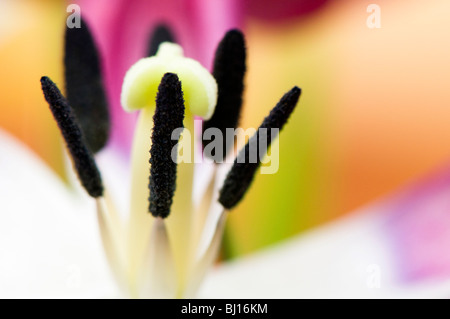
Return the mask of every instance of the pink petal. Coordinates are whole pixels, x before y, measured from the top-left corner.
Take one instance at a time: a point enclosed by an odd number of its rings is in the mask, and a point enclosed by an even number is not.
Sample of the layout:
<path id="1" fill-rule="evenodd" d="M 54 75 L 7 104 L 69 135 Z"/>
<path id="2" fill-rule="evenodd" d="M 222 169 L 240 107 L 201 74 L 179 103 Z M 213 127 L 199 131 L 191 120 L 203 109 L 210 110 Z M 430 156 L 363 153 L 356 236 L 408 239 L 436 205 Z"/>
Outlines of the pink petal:
<path id="1" fill-rule="evenodd" d="M 390 213 L 389 224 L 389 234 L 394 244 L 394 254 L 397 260 L 402 280 L 413 281 L 424 279 L 441 279 L 450 277 L 450 256 L 449 252 L 450 242 L 450 170 L 447 170 L 418 185 L 407 192 L 398 200 L 394 204 Z"/>

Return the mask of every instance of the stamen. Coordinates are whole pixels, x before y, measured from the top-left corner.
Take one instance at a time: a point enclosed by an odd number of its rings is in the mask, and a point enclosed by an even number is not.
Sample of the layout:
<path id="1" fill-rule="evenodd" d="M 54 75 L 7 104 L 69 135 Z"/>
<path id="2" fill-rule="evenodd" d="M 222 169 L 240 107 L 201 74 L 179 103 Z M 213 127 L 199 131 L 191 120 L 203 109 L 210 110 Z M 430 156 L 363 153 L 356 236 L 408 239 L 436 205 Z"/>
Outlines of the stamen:
<path id="1" fill-rule="evenodd" d="M 246 55 L 245 40 L 243 34 L 238 30 L 232 30 L 227 33 L 220 43 L 216 51 L 213 70 L 213 75 L 217 82 L 218 86 L 218 98 L 216 108 L 214 113 L 210 120 L 204 122 L 203 129 L 204 131 L 209 128 L 217 128 L 221 131 L 225 141 L 223 145 L 223 157 L 219 162 L 223 161 L 234 142 L 234 138 L 227 138 L 226 128 L 231 128 L 235 129 L 237 127 L 242 103 L 242 96 L 244 88 L 244 77 L 246 69 Z M 210 143 L 206 140 L 203 140 L 203 148 Z"/>
<path id="2" fill-rule="evenodd" d="M 285 94 L 264 120 L 256 133 L 248 142 L 240 152 L 226 178 L 219 195 L 219 201 L 226 209 L 230 209 L 237 205 L 249 188 L 256 172 L 261 162 L 261 159 L 258 155 L 256 162 L 250 162 L 250 144 L 260 141 L 260 129 L 267 129 L 267 148 L 275 136 L 271 136 L 271 128 L 277 128 L 281 130 L 296 106 L 301 93 L 301 88 L 295 87 Z M 245 162 L 238 162 L 238 158 L 245 158 Z"/>
<path id="3" fill-rule="evenodd" d="M 148 57 L 156 55 L 157 52 L 160 44 L 164 42 L 169 42 L 176 43 L 175 37 L 167 25 L 161 24 L 156 27 L 150 37 L 147 51 L 147 55 Z"/>
<path id="4" fill-rule="evenodd" d="M 65 140 L 79 178 L 83 186 L 91 197 L 97 198 L 103 195 L 103 186 L 101 177 L 92 154 L 86 145 L 82 132 L 77 122 L 71 107 L 63 96 L 58 88 L 49 78 L 45 76 L 41 78 L 41 83 L 45 98 L 49 105 L 55 119 Z"/>
<path id="5" fill-rule="evenodd" d="M 87 24 L 81 19 L 81 28 L 67 28 L 65 35 L 65 54 L 64 58 L 65 72 L 65 80 L 67 99 L 72 107 L 82 131 L 87 145 L 91 151 L 95 153 L 102 149 L 107 142 L 109 136 L 110 122 L 108 108 L 101 75 L 101 69 L 99 59 L 99 55 Z"/>
<path id="6" fill-rule="evenodd" d="M 176 179 L 177 169 L 176 158 L 172 158 L 172 149 L 178 144 L 179 136 L 174 140 L 172 140 L 172 134 L 175 129 L 184 127 L 183 122 L 185 109 L 181 84 L 176 74 L 170 73 L 166 73 L 163 77 L 159 86 L 156 101 L 156 110 L 153 118 L 154 126 L 152 136 L 152 144 L 150 152 L 150 181 L 149 186 L 150 192 L 149 203 L 150 201 L 149 210 L 153 216 L 165 218 L 169 215 L 174 193 L 176 188 Z M 177 155 L 175 151 L 174 157 Z"/>

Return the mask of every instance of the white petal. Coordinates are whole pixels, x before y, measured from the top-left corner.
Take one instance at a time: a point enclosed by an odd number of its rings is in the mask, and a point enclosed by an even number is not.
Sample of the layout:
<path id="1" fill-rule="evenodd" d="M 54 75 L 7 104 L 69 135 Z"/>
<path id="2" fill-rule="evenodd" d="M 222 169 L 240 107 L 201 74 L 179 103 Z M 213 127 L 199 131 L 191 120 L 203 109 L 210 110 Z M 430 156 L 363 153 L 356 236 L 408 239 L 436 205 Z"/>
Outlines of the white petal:
<path id="1" fill-rule="evenodd" d="M 209 275 L 198 297 L 209 298 L 381 298 L 407 298 L 448 297 L 450 293 L 450 281 L 422 281 L 418 283 L 409 283 L 401 282 L 396 275 L 396 270 L 384 229 L 386 224 L 376 206 L 367 211 L 347 217 L 267 250 L 218 267 Z"/>
<path id="2" fill-rule="evenodd" d="M 79 197 L 70 192 L 59 178 L 34 154 L 5 133 L 0 131 L 0 288 L 0 297 L 38 297 L 54 297 L 58 298 L 75 297 L 117 297 L 117 289 L 113 281 L 103 253 L 95 213 L 95 202 L 87 196 Z"/>

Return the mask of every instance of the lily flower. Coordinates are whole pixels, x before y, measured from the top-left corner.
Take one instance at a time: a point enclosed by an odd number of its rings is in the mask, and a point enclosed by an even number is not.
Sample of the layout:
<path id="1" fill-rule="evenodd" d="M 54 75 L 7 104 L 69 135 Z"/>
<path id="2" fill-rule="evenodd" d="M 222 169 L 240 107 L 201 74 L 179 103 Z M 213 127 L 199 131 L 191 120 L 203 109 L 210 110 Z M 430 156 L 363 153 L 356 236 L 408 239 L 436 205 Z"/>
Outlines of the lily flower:
<path id="1" fill-rule="evenodd" d="M 417 198 L 408 197 L 412 203 L 421 203 L 422 196 L 426 196 L 429 200 L 429 205 L 419 205 L 417 209 L 403 201 L 407 209 L 400 205 L 378 205 L 368 209 L 370 214 L 364 214 L 365 210 L 361 210 L 349 218 L 336 222 L 334 226 L 321 228 L 280 248 L 274 248 L 273 253 L 261 253 L 258 257 L 234 263 L 229 266 L 223 266 L 211 276 L 200 296 L 212 297 L 217 296 L 237 296 L 237 292 L 244 296 L 291 296 L 367 296 L 390 296 L 424 296 L 423 291 L 427 291 L 426 296 L 439 296 L 446 295 L 446 262 L 439 253 L 446 250 L 439 245 L 431 249 L 429 245 L 424 245 L 425 249 L 420 249 L 421 254 L 415 253 L 417 249 L 405 250 L 405 247 L 417 247 L 417 245 L 409 245 L 415 240 L 415 244 L 419 244 L 425 239 L 433 236 L 427 231 L 421 231 L 417 224 L 412 222 L 403 224 L 404 218 L 388 218 L 383 214 L 384 208 L 393 213 L 399 211 L 413 212 L 413 216 L 423 216 L 418 219 L 425 220 L 424 215 L 432 209 L 437 212 L 445 212 L 445 208 L 439 207 L 439 204 L 445 202 L 440 200 L 434 201 L 434 193 L 443 194 L 438 187 L 431 192 L 419 192 L 413 193 Z M 0 284 L 2 294 L 7 297 L 16 296 L 45 296 L 50 297 L 73 296 L 114 296 L 115 286 L 109 275 L 108 267 L 99 252 L 104 250 L 98 239 L 97 219 L 92 212 L 96 210 L 95 201 L 79 200 L 84 196 L 69 190 L 65 184 L 34 154 L 20 145 L 20 142 L 8 137 L 6 133 L 0 131 L 0 148 L 3 154 L 9 154 L 1 157 L 1 181 L 16 181 L 12 183 L 0 183 L 2 198 L 2 212 L 13 212 L 8 214 L 1 214 L 2 220 L 1 226 L 2 240 L 0 244 L 0 254 L 2 258 Z M 102 173 L 102 178 L 109 189 L 116 185 L 122 186 L 122 165 L 117 165 L 109 159 L 116 158 L 111 156 L 108 149 L 97 154 L 96 161 L 99 165 Z M 353 68 L 355 60 L 361 60 L 359 66 L 367 66 L 365 50 L 354 50 L 352 55 L 347 54 L 341 38 L 337 37 L 338 48 L 344 48 L 344 51 L 337 50 L 347 65 L 339 73 L 340 75 L 347 74 L 348 70 L 357 70 L 360 68 Z M 347 15 L 348 24 L 340 24 L 344 29 L 350 25 L 354 28 L 356 17 L 361 18 L 356 10 L 358 6 L 343 5 L 339 8 L 333 7 L 321 19 L 330 19 L 333 30 L 339 24 L 329 12 L 342 12 L 351 7 L 355 9 Z M 110 102 L 118 104 L 120 88 L 123 76 L 133 60 L 127 66 L 121 65 L 122 77 L 111 77 L 111 68 L 118 65 L 109 63 L 108 78 L 117 82 L 114 91 L 116 98 Z M 360 103 L 364 90 L 354 95 L 353 85 L 347 85 L 348 81 L 344 80 L 340 81 L 330 81 L 333 85 L 338 82 L 343 86 L 348 86 L 351 90 L 347 88 L 348 94 L 353 97 L 355 107 L 350 111 L 361 110 Z M 257 200 L 250 200 L 248 205 L 241 205 L 241 211 L 248 211 L 250 206 L 259 214 L 266 212 L 273 213 L 274 208 L 269 205 L 252 206 Z M 396 27 L 387 29 L 394 36 L 403 30 L 398 22 L 398 15 L 392 14 L 382 18 L 386 21 L 395 20 Z M 21 112 L 27 114 L 27 127 L 32 127 L 41 121 L 35 115 L 36 110 L 31 109 L 27 112 Z M 417 11 L 421 17 L 425 17 L 417 4 L 406 11 L 402 11 L 401 17 L 406 16 L 412 21 L 411 13 Z M 7 127 L 11 132 L 11 118 L 9 114 L 14 112 L 1 113 L 2 126 Z M 397 226 L 402 229 L 401 233 L 408 236 L 397 236 L 398 241 L 386 241 L 386 233 L 393 236 L 398 233 L 395 230 Z M 100 34 L 101 28 L 95 24 L 98 19 L 88 11 L 87 13 L 94 28 L 94 33 Z M 292 211 L 305 211 L 297 206 L 283 205 L 284 214 L 292 214 Z M 45 138 L 39 138 L 40 147 L 47 147 L 51 137 L 55 140 L 56 134 L 50 134 Z M 439 285 L 429 282 L 424 285 L 422 280 L 430 276 L 443 282 L 437 282 L 442 289 L 433 289 Z M 129 30 L 128 35 L 122 38 L 135 39 L 142 47 L 146 43 L 134 37 L 133 30 Z M 248 229 L 245 225 L 240 227 L 241 238 L 255 238 L 247 235 Z M 352 79 L 361 86 L 361 72 L 354 72 Z M 120 28 L 118 24 L 113 22 L 116 15 L 105 14 L 110 23 L 105 26 L 115 25 Z M 396 247 L 404 247 L 396 251 L 400 255 L 392 254 L 390 244 L 399 243 Z M 342 34 L 346 41 L 354 43 L 354 37 L 348 37 L 346 32 L 336 32 L 336 34 Z M 121 129 L 122 134 L 132 134 L 133 120 L 127 129 Z M 270 12 L 258 16 L 269 19 L 277 16 L 276 10 L 267 10 L 275 13 L 270 18 Z M 264 180 L 264 175 L 255 184 L 262 189 L 273 182 L 267 182 L 265 186 L 259 182 Z M 425 45 L 422 50 L 411 50 L 411 51 L 421 58 L 426 47 Z M 2 1 L 0 5 L 3 13 L 8 12 L 4 6 L 8 9 L 7 1 Z M 105 48 L 105 37 L 96 37 L 101 47 Z M 367 41 L 375 39 L 361 31 L 360 36 Z M 433 7 L 434 10 L 448 6 L 445 2 L 441 2 Z M 366 155 L 364 163 L 374 162 L 372 154 Z M 373 46 L 360 46 L 360 48 L 380 48 L 380 44 L 374 41 Z M 254 188 L 253 193 L 260 203 L 261 192 Z M 7 97 L 4 105 L 17 105 L 8 101 L 9 92 L 1 92 Z M 381 141 L 375 130 L 370 130 L 375 138 L 369 141 Z M 105 7 L 112 9 L 107 13 L 116 12 L 119 6 L 109 5 Z M 190 44 L 183 39 L 177 39 L 187 50 Z M 126 50 L 125 42 L 119 42 L 115 48 Z M 26 130 L 30 132 L 43 132 L 48 125 L 42 125 L 42 129 Z M 284 194 L 274 198 L 278 209 L 280 204 L 279 198 L 285 199 Z M 23 66 L 29 68 L 35 68 L 39 63 L 30 63 Z M 398 265 L 407 265 L 408 275 L 403 274 L 403 268 Z M 296 57 L 302 56 L 296 48 L 291 48 Z M 422 235 L 415 238 L 413 234 L 415 230 L 419 230 Z M 340 103 L 334 104 L 341 108 L 346 105 L 341 98 Z M 274 269 L 287 276 L 274 276 Z M 237 290 L 233 283 L 238 280 L 242 283 Z M 14 19 L 5 19 L 2 15 L 1 23 L 7 23 Z M 446 100 L 436 95 L 435 99 L 438 103 Z M 254 115 L 256 110 L 249 108 L 246 113 Z M 440 53 L 444 56 L 446 51 L 442 50 L 440 52 L 432 50 L 434 55 Z M 33 86 L 24 84 L 27 88 L 27 96 Z M 281 11 L 283 16 L 296 10 Z M 440 155 L 433 154 L 434 165 Z M 427 37 L 428 45 L 432 42 L 435 37 Z M 13 76 L 7 76 L 8 82 L 17 79 Z M 388 162 L 382 162 L 385 169 L 391 162 L 391 158 Z M 438 223 L 433 221 L 426 224 L 435 227 Z M 49 152 L 43 152 L 41 148 L 40 156 L 45 157 Z M 287 39 L 299 36 L 291 32 Z M 422 157 L 428 157 L 430 152 L 422 152 Z M 310 168 L 315 166 L 305 165 L 309 171 L 318 171 Z M 134 49 L 135 58 L 139 58 L 138 50 Z M 351 197 L 352 201 L 357 197 L 352 190 Z M 277 1 L 277 3 L 295 3 L 291 1 Z M 307 50 L 316 53 L 316 49 L 310 50 L 310 46 L 306 45 Z M 309 185 L 308 180 L 301 179 L 303 184 Z M 445 21 L 445 15 L 440 14 L 441 20 L 437 21 Z M 2 37 L 0 44 L 4 43 L 8 38 Z M 379 50 L 372 50 L 374 55 L 379 55 Z M 22 65 L 23 59 L 18 59 L 19 63 L 15 67 Z M 45 47 L 46 51 L 56 52 L 58 50 L 49 50 L 50 47 Z M 346 128 L 355 128 L 351 125 L 341 125 Z M 300 189 L 296 185 L 290 185 L 292 189 Z M 336 260 L 340 261 L 336 268 L 328 265 L 336 265 Z M 388 92 L 385 96 L 393 97 L 392 92 Z M 360 159 L 359 145 L 356 158 Z M 345 161 L 350 166 L 354 166 L 352 161 Z M 294 225 L 305 225 L 303 220 Z M 376 252 L 381 252 L 382 257 L 376 257 Z M 361 171 L 355 171 L 361 180 Z M 120 198 L 114 196 L 114 200 L 120 203 Z M 268 227 L 273 227 L 272 221 L 268 221 Z M 305 202 L 296 198 L 290 201 Z M 424 36 L 426 32 L 419 32 L 416 34 Z M 258 291 L 252 291 L 248 288 L 252 286 Z M 56 57 L 49 57 L 53 64 Z M 316 209 L 311 209 L 321 218 L 322 214 L 317 214 Z M 413 43 L 415 49 L 417 41 L 415 37 Z M 111 86 L 107 85 L 107 91 L 111 92 Z M 393 215 L 405 217 L 405 213 Z M 239 218 L 244 214 L 232 214 Z M 434 238 L 442 238 L 443 231 L 439 235 Z M 426 257 L 431 263 L 423 263 Z M 377 269 L 381 271 L 381 277 L 377 275 Z M 128 11 L 127 15 L 129 20 L 132 14 Z M 22 77 L 17 77 L 23 86 Z M 306 32 L 307 39 L 313 38 L 307 35 L 311 32 Z M 419 73 L 427 74 L 422 68 Z M 90 2 L 94 8 L 96 2 L 91 1 Z M 114 135 L 120 137 L 120 130 Z M 284 192 L 284 188 L 277 192 L 280 194 Z M 315 21 L 310 26 L 314 26 L 319 22 Z M 440 262 L 434 263 L 434 261 L 439 260 L 436 256 L 440 257 Z M 35 49 L 39 52 L 39 46 L 35 45 Z M 213 50 L 209 50 L 206 54 L 212 54 Z M 354 139 L 356 143 L 360 143 L 360 139 Z M 413 148 L 417 149 L 417 144 L 413 143 Z M 326 69 L 327 79 L 330 70 Z M 271 38 L 279 36 L 272 33 Z M 52 34 L 48 37 L 59 38 Z M 376 174 L 375 170 L 364 169 L 367 171 L 372 171 Z M 189 43 L 196 40 L 191 37 Z M 14 133 L 20 135 L 20 129 Z M 429 150 L 433 151 L 431 143 L 426 143 L 431 145 Z M 308 201 L 303 207 L 309 207 Z M 349 287 L 355 288 L 349 293 Z M 391 65 L 396 65 L 394 58 Z M 113 117 L 117 122 L 118 116 L 114 117 L 114 110 Z M 250 213 L 246 218 L 253 218 Z M 413 58 L 415 67 L 417 59 Z M 298 166 L 296 160 L 292 165 Z M 321 192 L 323 188 L 317 183 Z M 439 147 L 441 154 L 444 148 Z M 331 205 L 335 204 L 331 201 L 327 201 Z M 377 218 L 376 214 L 380 214 L 381 218 Z M 386 264 L 381 260 L 389 260 Z M 113 43 L 115 38 L 108 40 Z M 404 84 L 409 90 L 410 85 Z M 326 38 L 328 32 L 323 32 Z M 373 68 L 380 69 L 375 64 Z M 392 139 L 394 145 L 397 139 Z M 283 236 L 289 235 L 283 231 Z M 404 256 L 400 261 L 398 256 Z M 277 293 L 275 295 L 269 294 L 269 292 Z M 307 60 L 309 65 L 311 56 Z M 400 163 L 404 167 L 404 160 Z M 437 10 L 442 13 L 446 10 Z M 117 195 L 121 192 L 112 192 Z M 119 209 L 120 212 L 128 209 Z M 103 10 L 99 5 L 98 10 Z M 121 55 L 124 60 L 126 55 Z M 311 117 L 306 117 L 309 122 Z M 442 189 L 446 188 L 441 183 Z M 222 295 L 216 290 L 221 290 Z M 17 3 L 15 0 L 9 3 Z M 134 31 L 140 29 L 134 27 Z M 377 39 L 385 39 L 384 36 Z M 336 52 L 329 48 L 330 52 Z M 16 73 L 20 73 L 13 67 Z M 37 80 L 33 77 L 33 83 Z M 44 111 L 38 114 L 46 114 Z M 445 119 L 445 115 L 439 118 Z M 430 205 L 437 202 L 438 205 Z M 173 218 L 173 214 L 167 218 Z M 264 233 L 264 239 L 268 235 Z M 373 76 L 374 81 L 378 78 Z M 422 253 L 431 252 L 427 255 Z M 262 29 L 268 31 L 267 27 Z M 111 53 L 110 49 L 105 51 Z M 341 199 L 340 195 L 335 197 Z M 397 204 L 400 202 L 392 200 Z M 264 243 L 271 241 L 267 239 Z M 363 244 L 357 246 L 358 242 Z M 421 165 L 425 165 L 422 160 Z M 281 180 L 285 186 L 285 181 Z M 330 246 L 330 242 L 335 244 Z M 121 137 L 125 140 L 130 139 Z M 421 189 L 420 185 L 416 188 Z M 36 151 L 36 145 L 33 146 Z M 287 221 L 293 224 L 291 220 Z M 210 62 L 205 59 L 206 63 Z M 266 55 L 270 58 L 270 54 Z M 148 173 L 144 176 L 148 177 Z M 394 6 L 398 5 L 388 4 Z"/>
<path id="2" fill-rule="evenodd" d="M 61 124 L 63 121 L 58 123 L 67 129 L 66 124 L 69 128 L 68 131 L 73 132 L 70 134 L 65 132 L 66 136 L 64 136 L 70 140 L 72 138 L 78 141 L 74 144 L 68 143 L 69 147 L 76 153 L 77 150 L 83 149 L 82 160 L 74 156 L 75 160 L 74 161 L 77 171 L 80 175 L 85 187 L 92 195 L 96 197 L 103 192 L 101 190 L 103 186 L 98 186 L 103 183 L 100 179 L 100 174 L 97 173 L 96 165 L 91 156 L 90 150 L 97 151 L 101 148 L 106 141 L 107 136 L 105 135 L 98 141 L 93 141 L 96 139 L 91 139 L 92 136 L 98 137 L 98 135 L 87 132 L 89 131 L 89 127 L 87 128 L 84 123 L 84 119 L 82 113 L 75 114 L 80 122 L 80 127 L 76 128 L 78 124 L 71 123 Z M 52 83 L 50 79 L 44 77 L 42 80 L 42 84 L 47 97 L 51 105 L 53 105 L 52 109 L 55 111 L 55 117 L 61 120 L 65 116 L 59 117 L 57 111 L 61 105 L 65 105 L 64 98 L 60 94 L 58 89 Z M 97 203 L 97 207 L 99 214 L 99 219 L 103 218 L 104 228 L 102 228 L 102 235 L 109 238 L 104 239 L 105 247 L 109 249 L 108 245 L 115 240 L 110 238 L 111 230 L 108 228 L 114 228 L 117 226 L 110 226 L 116 224 L 116 220 L 114 216 L 109 216 L 105 213 L 101 214 L 106 210 L 101 203 Z M 230 182 L 227 187 L 232 189 L 228 192 L 224 192 L 228 197 L 222 204 L 229 208 L 233 207 L 237 202 L 243 194 L 246 188 L 237 190 L 232 187 L 236 188 L 236 185 Z M 279 106 L 274 111 L 287 107 L 285 103 L 289 106 L 293 106 L 299 94 L 299 90 L 296 88 L 282 100 Z M 275 112 L 270 119 L 273 121 L 263 122 L 263 127 L 268 125 L 268 129 L 273 124 L 279 125 L 286 119 L 282 120 L 276 118 L 281 115 L 285 116 L 290 113 L 292 109 L 288 112 L 284 111 L 280 112 Z M 94 78 L 90 78 L 90 83 L 92 88 L 96 88 L 95 83 L 98 79 L 96 74 L 99 70 L 97 65 L 94 65 L 94 68 L 84 68 L 82 72 L 86 72 L 91 76 L 93 71 Z M 70 100 L 77 99 L 77 98 L 82 100 L 85 98 L 84 94 L 75 95 L 71 93 L 72 86 L 68 85 L 68 90 L 67 94 Z M 112 253 L 108 251 L 108 257 L 111 259 L 109 260 L 116 259 L 121 252 L 116 252 L 115 250 L 121 251 L 121 248 L 114 248 Z M 120 275 L 116 275 L 119 271 L 114 267 L 118 264 L 112 261 L 113 271 L 118 279 L 118 283 L 122 284 L 123 280 Z M 100 94 L 95 97 L 100 98 L 100 100 L 97 99 L 96 102 L 100 102 L 100 108 L 105 101 L 105 97 Z M 234 172 L 228 180 L 232 182 L 240 176 L 235 174 Z M 247 175 L 242 182 L 249 184 L 251 181 L 251 176 Z M 75 74 L 75 82 L 78 86 L 79 82 L 77 82 L 80 78 L 76 79 L 76 72 L 72 72 L 69 69 L 68 73 Z M 84 93 L 91 93 L 88 86 L 84 86 Z M 215 242 L 216 242 L 215 246 L 213 250 L 217 250 L 217 243 L 220 236 L 216 236 Z M 239 110 L 235 110 L 233 117 L 236 121 Z M 5 149 L 11 148 L 9 146 L 15 143 L 8 141 Z M 207 259 L 213 259 L 215 254 L 213 251 Z M 239 167 L 233 171 L 241 172 L 244 167 Z M 99 109 L 97 107 L 97 111 L 100 110 L 100 114 L 105 115 L 105 110 Z M 67 108 L 63 108 L 62 112 L 66 115 L 68 114 Z M 131 295 L 137 295 L 136 289 L 133 288 L 129 290 L 134 290 Z M 258 165 L 257 165 L 250 168 L 250 171 L 255 171 Z M 237 192 L 237 195 L 233 196 L 229 196 L 234 192 Z M 66 78 L 67 83 L 66 84 L 70 84 L 70 79 Z M 136 274 L 129 275 L 125 275 L 130 277 L 137 276 Z M 75 135 L 71 135 L 74 131 L 78 131 Z M 229 102 L 225 96 L 225 103 Z M 226 200 L 233 201 L 229 203 L 226 203 Z M 178 290 L 182 290 L 183 288 L 177 287 Z M 89 44 L 91 39 L 88 39 L 87 43 Z M 205 41 L 205 43 L 211 43 L 211 41 Z M 67 198 L 67 196 L 61 196 L 61 198 Z M 108 213 L 114 214 L 114 212 L 110 212 L 108 209 Z M 176 292 L 181 296 L 182 292 Z M 96 127 L 91 125 L 90 128 L 94 128 Z M 93 93 L 94 95 L 98 93 L 98 91 Z M 100 126 L 105 123 L 100 123 L 99 127 Z M 49 178 L 49 180 L 54 180 L 53 178 Z M 242 87 L 242 83 L 238 85 Z M 222 221 L 221 227 L 223 227 L 223 223 Z M 84 134 L 80 132 L 85 131 Z M 87 179 L 84 177 L 89 176 Z M 71 65 L 65 65 L 68 67 Z M 276 122 L 273 122 L 274 118 Z M 269 141 L 271 138 L 269 135 Z M 73 205 L 77 207 L 79 205 Z M 119 231 L 116 233 L 120 233 L 120 229 Z M 195 280 L 199 280 L 196 277 Z M 119 235 L 113 235 L 116 236 L 121 236 Z M 101 127 L 100 131 L 103 129 Z M 61 130 L 64 132 L 64 129 Z M 208 248 L 208 245 L 205 246 Z M 225 77 L 225 81 L 227 80 Z M 240 94 L 238 91 L 238 95 Z M 220 103 L 224 103 L 223 101 Z M 123 278 L 123 271 L 122 276 Z"/>
<path id="3" fill-rule="evenodd" d="M 193 202 L 194 162 L 189 157 L 177 165 L 177 153 L 196 154 L 194 115 L 206 119 L 204 138 L 209 129 L 215 129 L 222 137 L 225 130 L 236 128 L 241 107 L 246 54 L 243 34 L 237 30 L 228 31 L 216 50 L 213 73 L 211 74 L 196 61 L 185 57 L 180 46 L 169 42 L 159 43 L 158 39 L 151 42 L 159 46 L 156 55 L 139 61 L 132 66 L 125 76 L 121 99 L 123 107 L 129 111 L 141 109 L 135 133 L 131 164 L 131 193 L 128 220 L 122 223 L 113 200 L 104 185 L 93 155 L 102 149 L 107 142 L 109 126 L 106 102 L 102 89 L 98 56 L 88 26 L 82 21 L 80 29 L 67 29 L 65 54 L 67 101 L 56 86 L 47 76 L 41 78 L 42 90 L 67 145 L 74 168 L 83 187 L 96 202 L 97 217 L 105 253 L 118 284 L 132 297 L 184 297 L 194 295 L 206 271 L 217 255 L 228 211 L 235 207 L 243 197 L 250 185 L 268 146 L 286 122 L 296 105 L 300 94 L 300 89 L 295 87 L 283 96 L 239 154 L 224 180 L 219 178 L 215 181 L 215 167 L 210 185 L 204 182 L 199 184 L 208 186 L 198 204 Z M 214 160 L 219 164 L 233 146 L 235 138 L 227 135 L 224 142 L 214 149 Z M 210 147 L 205 140 L 205 154 Z M 216 200 L 221 204 L 217 211 Z M 155 36 L 160 38 L 160 31 Z"/>
<path id="4" fill-rule="evenodd" d="M 197 59 L 206 67 L 210 67 L 215 47 L 226 30 L 247 25 L 249 19 L 264 18 L 256 1 L 215 1 L 214 6 L 208 1 L 184 1 L 180 7 L 178 1 L 166 1 L 162 4 L 156 1 L 136 0 L 130 5 L 128 1 L 118 0 L 108 1 L 74 1 L 80 5 L 81 11 L 92 28 L 94 39 L 99 50 L 111 120 L 111 133 L 107 149 L 116 148 L 116 158 L 125 162 L 130 158 L 129 154 L 137 113 L 126 115 L 120 104 L 120 94 L 122 81 L 126 71 L 135 61 L 144 56 L 147 48 L 148 38 L 158 25 L 167 25 L 174 32 L 175 40 L 181 44 L 187 56 Z M 2 60 L 3 85 L 9 88 L 2 93 L 3 105 L 14 105 L 13 109 L 4 107 L 0 119 L 0 126 L 26 143 L 67 182 L 67 175 L 62 149 L 55 124 L 42 99 L 42 94 L 34 81 L 43 74 L 47 74 L 57 83 L 63 83 L 61 64 L 62 56 L 63 23 L 67 17 L 67 1 L 44 1 L 35 3 L 4 0 L 1 11 L 2 29 L 8 36 L 2 38 L 0 49 Z M 276 16 L 270 17 L 270 23 L 278 23 L 294 16 L 308 18 L 307 14 L 317 1 L 293 1 L 266 2 L 264 8 L 269 12 L 278 12 Z M 265 92 L 278 91 L 276 95 L 270 95 L 270 105 L 274 105 L 279 97 L 279 92 L 298 83 L 303 83 L 303 81 L 289 80 L 279 85 L 271 81 L 270 89 L 264 88 Z M 256 127 L 260 123 L 248 123 L 247 119 L 252 105 L 264 107 L 263 103 L 245 97 L 245 107 L 242 119 L 243 128 Z M 234 222 L 231 227 L 240 230 L 234 234 L 242 234 L 241 229 L 245 224 L 259 223 L 254 217 L 247 220 L 240 220 L 238 228 Z M 264 112 L 253 107 L 251 117 L 259 122 L 269 111 L 268 107 Z M 259 240 L 255 233 L 250 238 L 240 239 L 237 247 L 243 247 L 254 242 L 252 238 Z M 280 232 L 271 232 L 264 237 L 270 241 L 274 240 L 272 234 L 284 232 L 280 224 Z M 245 83 L 250 87 L 257 83 L 253 78 Z M 270 214 L 263 219 L 270 224 Z M 290 217 L 286 216 L 279 221 L 288 221 Z M 249 66 L 255 71 L 261 67 Z M 249 209 L 245 206 L 240 206 L 244 211 Z M 128 162 L 120 166 L 129 167 Z M 292 79 L 283 75 L 282 79 Z M 244 215 L 251 217 L 251 212 Z M 39 135 L 31 133 L 40 131 Z M 35 52 L 31 56 L 28 52 Z"/>

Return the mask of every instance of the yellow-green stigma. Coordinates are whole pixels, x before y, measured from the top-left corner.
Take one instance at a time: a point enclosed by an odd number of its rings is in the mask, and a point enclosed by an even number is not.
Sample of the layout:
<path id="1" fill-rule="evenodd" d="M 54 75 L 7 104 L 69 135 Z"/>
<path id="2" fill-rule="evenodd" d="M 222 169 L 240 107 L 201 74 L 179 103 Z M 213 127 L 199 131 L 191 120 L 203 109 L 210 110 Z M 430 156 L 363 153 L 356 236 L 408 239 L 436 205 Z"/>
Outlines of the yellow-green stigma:
<path id="1" fill-rule="evenodd" d="M 155 56 L 141 59 L 130 68 L 125 77 L 122 89 L 121 100 L 122 105 L 126 111 L 132 111 L 144 108 L 148 106 L 154 107 L 156 95 L 160 81 L 165 73 L 172 73 L 177 74 L 181 82 L 184 95 L 186 110 L 193 115 L 208 119 L 213 115 L 217 99 L 217 85 L 213 76 L 198 62 L 194 60 L 183 56 L 183 49 L 178 45 L 173 43 L 163 42 L 160 46 Z"/>

